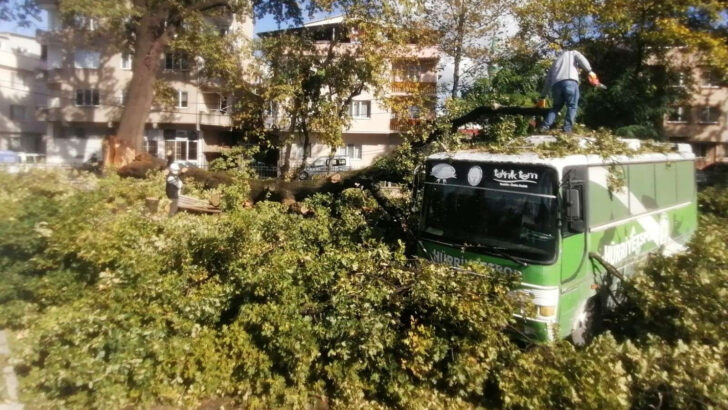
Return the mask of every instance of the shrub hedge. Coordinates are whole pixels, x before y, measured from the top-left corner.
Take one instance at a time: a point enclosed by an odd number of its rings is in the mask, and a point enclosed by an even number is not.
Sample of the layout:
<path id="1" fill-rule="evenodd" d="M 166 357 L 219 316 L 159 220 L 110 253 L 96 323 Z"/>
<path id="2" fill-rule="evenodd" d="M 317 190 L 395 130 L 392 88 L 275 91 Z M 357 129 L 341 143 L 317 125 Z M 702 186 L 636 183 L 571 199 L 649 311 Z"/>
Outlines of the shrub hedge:
<path id="1" fill-rule="evenodd" d="M 172 218 L 144 209 L 144 197 L 162 197 L 163 177 L 156 173 L 141 181 L 109 176 L 98 178 L 88 174 L 34 173 L 23 175 L 0 175 L 0 326 L 16 329 L 22 348 L 15 367 L 21 377 L 24 402 L 32 407 L 55 408 L 194 407 L 215 398 L 240 407 L 491 408 L 718 408 L 728 403 L 728 351 L 724 339 L 728 318 L 723 302 L 728 294 L 728 229 L 719 208 L 701 219 L 701 231 L 684 255 L 657 258 L 623 288 L 624 301 L 608 319 L 606 332 L 584 349 L 565 342 L 526 347 L 510 339 L 508 329 L 516 325 L 511 313 L 522 306 L 508 294 L 518 280 L 474 265 L 468 274 L 410 258 L 396 222 L 362 189 L 349 189 L 338 195 L 317 195 L 307 200 L 305 216 L 279 203 L 261 202 L 250 208 L 239 206 L 247 188 L 244 183 L 219 187 L 228 211 L 218 216 L 180 214 Z M 188 188 L 199 197 L 211 194 L 192 183 Z"/>

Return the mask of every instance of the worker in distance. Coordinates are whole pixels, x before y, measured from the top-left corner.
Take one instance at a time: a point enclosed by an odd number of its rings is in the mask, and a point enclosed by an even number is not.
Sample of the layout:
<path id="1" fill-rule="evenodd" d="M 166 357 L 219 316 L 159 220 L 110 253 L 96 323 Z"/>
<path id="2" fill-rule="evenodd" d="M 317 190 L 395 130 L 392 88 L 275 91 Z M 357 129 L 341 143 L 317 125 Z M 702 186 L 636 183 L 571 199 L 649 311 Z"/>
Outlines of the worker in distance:
<path id="1" fill-rule="evenodd" d="M 553 101 L 553 104 L 546 115 L 540 129 L 543 133 L 548 131 L 552 126 L 556 118 L 566 104 L 566 114 L 563 127 L 564 133 L 571 133 L 579 102 L 579 68 L 588 72 L 588 81 L 592 86 L 606 88 L 600 83 L 589 62 L 578 50 L 566 50 L 553 63 L 550 68 L 539 100 L 536 105 L 543 108 L 546 104 L 545 99 L 550 90 Z"/>

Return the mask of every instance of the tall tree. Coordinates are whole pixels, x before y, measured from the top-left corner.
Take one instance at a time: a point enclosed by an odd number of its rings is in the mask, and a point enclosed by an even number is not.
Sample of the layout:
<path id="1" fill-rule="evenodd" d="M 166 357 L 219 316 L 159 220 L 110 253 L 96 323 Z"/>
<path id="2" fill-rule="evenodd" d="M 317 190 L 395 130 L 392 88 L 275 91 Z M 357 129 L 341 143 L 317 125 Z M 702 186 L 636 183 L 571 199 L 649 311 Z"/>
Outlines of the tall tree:
<path id="1" fill-rule="evenodd" d="M 386 94 L 391 81 L 391 64 L 394 59 L 412 57 L 411 43 L 423 40 L 422 32 L 415 24 L 403 25 L 403 20 L 409 18 L 398 10 L 407 9 L 401 7 L 391 8 L 388 2 L 347 0 L 316 5 L 324 12 L 333 10 L 344 11 L 343 19 L 333 24 L 294 28 L 266 34 L 257 42 L 255 67 L 258 71 L 258 81 L 252 90 L 242 93 L 256 97 L 247 99 L 264 103 L 247 107 L 260 122 L 265 115 L 277 144 L 284 149 L 285 164 L 282 170 L 284 174 L 289 172 L 292 142 L 302 141 L 304 163 L 309 154 L 309 148 L 314 140 L 331 147 L 331 153 L 343 143 L 342 134 L 351 124 L 350 105 L 353 99 L 365 91 L 386 105 Z M 244 118 L 248 120 L 252 117 L 243 112 Z M 265 108 L 268 114 L 260 113 Z"/>
<path id="2" fill-rule="evenodd" d="M 450 91 L 453 98 L 457 98 L 461 85 L 461 77 L 464 73 L 462 69 L 464 59 L 470 59 L 470 70 L 476 73 L 480 70 L 487 67 L 496 52 L 496 44 L 501 41 L 509 21 L 510 8 L 513 4 L 513 0 L 438 0 L 425 2 L 425 10 L 428 23 L 440 33 L 440 50 L 453 59 L 453 80 Z"/>
<path id="3" fill-rule="evenodd" d="M 93 33 L 89 33 L 93 39 L 104 42 L 105 47 L 131 52 L 133 74 L 127 90 L 127 103 L 122 111 L 116 137 L 132 150 L 141 150 L 143 132 L 151 107 L 161 67 L 163 53 L 169 49 L 186 53 L 188 62 L 197 56 L 206 63 L 202 70 L 212 75 L 240 74 L 240 60 L 239 33 L 233 32 L 225 36 L 218 35 L 219 29 L 210 22 L 211 18 L 229 16 L 240 22 L 253 17 L 254 11 L 261 15 L 273 12 L 278 19 L 295 17 L 300 19 L 302 10 L 295 0 L 136 0 L 128 1 L 106 0 L 60 0 L 60 9 L 64 19 L 94 19 L 95 25 Z M 232 76 L 240 80 L 239 75 Z"/>

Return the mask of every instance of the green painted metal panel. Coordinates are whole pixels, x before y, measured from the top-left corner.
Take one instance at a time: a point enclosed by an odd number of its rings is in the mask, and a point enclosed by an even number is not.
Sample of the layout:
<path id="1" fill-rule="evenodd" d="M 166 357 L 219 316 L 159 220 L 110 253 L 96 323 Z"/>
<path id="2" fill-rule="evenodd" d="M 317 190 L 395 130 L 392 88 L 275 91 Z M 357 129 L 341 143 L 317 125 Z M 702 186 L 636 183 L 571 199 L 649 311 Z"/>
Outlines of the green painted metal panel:
<path id="1" fill-rule="evenodd" d="M 658 208 L 657 204 L 656 195 L 655 173 L 654 164 L 649 163 L 645 164 L 632 164 L 628 166 L 629 170 L 629 175 L 627 187 L 630 192 L 638 201 L 630 201 L 630 215 L 638 215 L 644 212 L 645 210 L 650 211 Z"/>
<path id="2" fill-rule="evenodd" d="M 656 197 L 658 207 L 662 208 L 677 204 L 677 182 L 676 178 L 677 168 L 678 168 L 674 162 L 672 163 L 656 163 L 655 165 Z"/>
<path id="3" fill-rule="evenodd" d="M 626 194 L 626 189 L 622 189 L 616 192 L 611 192 L 607 189 L 610 172 L 609 167 L 603 166 L 589 167 L 588 203 L 589 225 L 594 226 L 599 225 L 630 216 L 629 215 L 629 200 Z M 629 170 L 627 166 L 617 165 L 616 167 L 622 170 L 626 179 L 629 179 Z"/>
<path id="4" fill-rule="evenodd" d="M 694 200 L 695 194 L 695 181 L 694 166 L 692 162 L 688 161 L 676 163 L 677 171 L 677 192 L 678 202 L 685 202 Z"/>

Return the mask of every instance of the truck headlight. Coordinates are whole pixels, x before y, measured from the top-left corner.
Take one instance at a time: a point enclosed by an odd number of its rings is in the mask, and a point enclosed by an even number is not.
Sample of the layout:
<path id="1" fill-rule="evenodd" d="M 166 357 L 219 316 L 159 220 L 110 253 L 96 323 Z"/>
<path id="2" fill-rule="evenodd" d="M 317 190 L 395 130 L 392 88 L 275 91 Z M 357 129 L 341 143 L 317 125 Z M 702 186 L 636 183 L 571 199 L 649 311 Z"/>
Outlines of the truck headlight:
<path id="1" fill-rule="evenodd" d="M 523 295 L 535 305 L 536 309 L 536 317 L 531 319 L 546 319 L 550 321 L 555 321 L 558 310 L 559 291 L 559 287 L 549 287 L 527 284 L 521 284 L 524 287 L 515 291 Z"/>

